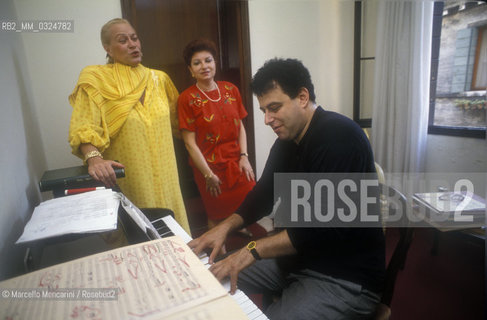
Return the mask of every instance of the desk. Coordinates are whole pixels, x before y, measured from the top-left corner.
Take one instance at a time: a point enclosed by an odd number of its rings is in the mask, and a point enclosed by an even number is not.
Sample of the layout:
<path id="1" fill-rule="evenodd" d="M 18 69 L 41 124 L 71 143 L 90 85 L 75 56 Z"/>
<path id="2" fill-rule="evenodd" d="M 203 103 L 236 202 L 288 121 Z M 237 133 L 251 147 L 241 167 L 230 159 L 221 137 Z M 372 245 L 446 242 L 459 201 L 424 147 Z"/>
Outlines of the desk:
<path id="1" fill-rule="evenodd" d="M 472 222 L 468 223 L 456 222 L 439 222 L 431 219 L 432 209 L 425 205 L 421 201 L 417 201 L 413 196 L 413 213 L 417 216 L 421 216 L 423 222 L 422 227 L 425 223 L 428 227 L 432 227 L 435 230 L 431 254 L 436 255 L 438 251 L 441 235 L 447 232 L 457 233 L 469 240 L 484 243 L 486 239 L 485 220 L 482 222 Z M 419 212 L 424 213 L 424 217 L 419 215 Z M 436 215 L 440 215 L 437 212 Z"/>

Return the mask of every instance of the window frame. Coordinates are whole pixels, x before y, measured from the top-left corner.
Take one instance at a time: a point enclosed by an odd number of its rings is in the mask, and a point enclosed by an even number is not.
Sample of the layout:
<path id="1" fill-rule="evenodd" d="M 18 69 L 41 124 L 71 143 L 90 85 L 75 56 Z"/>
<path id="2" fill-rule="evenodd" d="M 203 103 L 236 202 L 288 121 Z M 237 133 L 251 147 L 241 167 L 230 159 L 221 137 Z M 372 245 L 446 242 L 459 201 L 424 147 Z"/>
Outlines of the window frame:
<path id="1" fill-rule="evenodd" d="M 487 25 L 485 25 L 481 27 L 480 26 L 477 41 L 477 45 L 474 64 L 472 82 L 472 89 L 475 90 L 487 90 L 487 88 L 485 87 L 478 87 L 476 83 L 477 79 L 478 67 L 480 57 L 480 53 L 482 45 L 482 40 L 485 32 L 486 34 L 487 32 Z M 483 44 L 483 45 L 487 45 L 487 44 Z"/>
<path id="2" fill-rule="evenodd" d="M 371 60 L 375 60 L 375 57 L 362 57 L 362 46 L 361 42 L 362 38 L 362 1 L 355 1 L 354 8 L 354 42 L 353 87 L 353 120 L 362 128 L 372 128 L 372 118 L 361 118 L 360 90 L 361 84 L 361 65 L 362 61 Z"/>
<path id="3" fill-rule="evenodd" d="M 434 118 L 436 94 L 437 77 L 438 73 L 439 57 L 441 38 L 441 31 L 443 15 L 444 3 L 442 2 L 435 2 L 434 6 L 432 46 L 431 59 L 430 84 L 429 114 L 428 125 L 428 134 L 444 135 L 451 136 L 467 137 L 485 139 L 486 137 L 486 128 L 475 128 L 451 126 L 434 125 Z"/>

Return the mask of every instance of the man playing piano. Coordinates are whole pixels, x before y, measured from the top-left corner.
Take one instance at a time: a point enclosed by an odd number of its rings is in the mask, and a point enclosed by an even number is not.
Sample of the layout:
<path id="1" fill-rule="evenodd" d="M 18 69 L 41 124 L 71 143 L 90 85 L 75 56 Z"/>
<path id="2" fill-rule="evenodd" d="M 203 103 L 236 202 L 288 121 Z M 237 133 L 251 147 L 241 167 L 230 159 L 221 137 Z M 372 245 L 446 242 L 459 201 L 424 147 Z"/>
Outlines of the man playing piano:
<path id="1" fill-rule="evenodd" d="M 238 287 L 246 293 L 264 293 L 264 297 L 273 296 L 273 300 L 264 312 L 271 319 L 362 319 L 370 317 L 379 302 L 384 275 L 385 263 L 384 237 L 381 228 L 287 228 L 274 235 L 253 242 L 210 267 L 211 272 L 220 280 L 230 276 L 232 294 Z M 297 60 L 274 59 L 265 63 L 252 79 L 252 90 L 256 95 L 265 117 L 265 124 L 270 126 L 278 136 L 270 152 L 262 176 L 237 211 L 214 228 L 188 244 L 197 255 L 206 248 L 212 248 L 210 264 L 221 249 L 229 233 L 253 222 L 272 211 L 273 203 L 273 173 L 278 172 L 375 172 L 373 156 L 368 140 L 361 129 L 353 121 L 337 113 L 326 111 L 316 105 L 314 89 L 308 70 Z"/>

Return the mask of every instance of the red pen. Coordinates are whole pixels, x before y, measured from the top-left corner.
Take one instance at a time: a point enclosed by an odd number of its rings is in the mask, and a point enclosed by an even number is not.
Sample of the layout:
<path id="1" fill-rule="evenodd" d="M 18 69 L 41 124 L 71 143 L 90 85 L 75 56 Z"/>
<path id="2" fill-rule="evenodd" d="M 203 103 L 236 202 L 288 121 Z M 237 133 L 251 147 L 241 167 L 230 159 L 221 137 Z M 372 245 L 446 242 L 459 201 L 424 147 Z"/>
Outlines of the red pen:
<path id="1" fill-rule="evenodd" d="M 84 188 L 70 189 L 66 189 L 65 191 L 65 195 L 71 195 L 86 192 L 98 190 L 103 190 L 106 188 L 104 187 L 92 187 L 88 188 Z"/>

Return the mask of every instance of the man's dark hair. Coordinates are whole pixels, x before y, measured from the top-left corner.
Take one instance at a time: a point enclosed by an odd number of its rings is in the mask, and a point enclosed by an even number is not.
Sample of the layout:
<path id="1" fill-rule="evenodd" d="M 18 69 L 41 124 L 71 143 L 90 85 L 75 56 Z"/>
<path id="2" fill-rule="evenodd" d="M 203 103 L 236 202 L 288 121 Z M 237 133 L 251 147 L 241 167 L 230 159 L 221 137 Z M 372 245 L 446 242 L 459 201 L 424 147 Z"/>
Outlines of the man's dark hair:
<path id="1" fill-rule="evenodd" d="M 315 102 L 316 97 L 314 91 L 314 87 L 309 72 L 302 62 L 296 59 L 283 59 L 273 58 L 275 59 L 268 60 L 257 72 L 254 76 L 251 83 L 251 89 L 257 96 L 261 96 L 275 88 L 277 83 L 281 87 L 282 91 L 292 99 L 296 98 L 301 88 L 306 88 L 309 93 L 310 101 Z"/>

